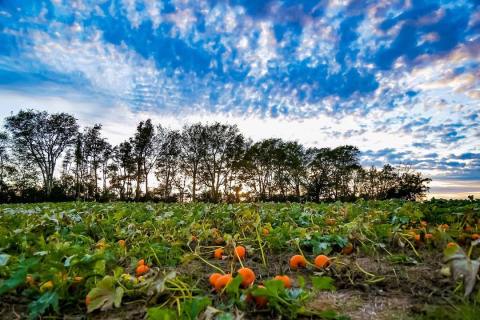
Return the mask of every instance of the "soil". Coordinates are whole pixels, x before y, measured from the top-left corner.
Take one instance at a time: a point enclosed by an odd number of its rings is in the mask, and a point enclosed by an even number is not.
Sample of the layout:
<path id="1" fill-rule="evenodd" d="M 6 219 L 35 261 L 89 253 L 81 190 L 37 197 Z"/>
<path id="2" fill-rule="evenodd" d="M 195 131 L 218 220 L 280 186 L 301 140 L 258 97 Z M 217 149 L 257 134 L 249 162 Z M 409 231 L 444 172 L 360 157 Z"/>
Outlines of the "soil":
<path id="1" fill-rule="evenodd" d="M 377 320 L 392 319 L 396 320 L 409 319 L 420 313 L 426 305 L 446 305 L 448 296 L 451 296 L 454 285 L 452 281 L 440 274 L 442 256 L 429 250 L 421 250 L 421 258 L 410 256 L 419 263 L 392 263 L 385 254 L 368 256 L 339 256 L 334 264 L 325 271 L 319 272 L 310 268 L 298 271 L 292 271 L 288 269 L 289 254 L 268 255 L 268 271 L 263 266 L 261 257 L 252 257 L 249 261 L 249 267 L 253 269 L 257 276 L 257 283 L 279 274 L 287 274 L 295 283 L 299 274 L 306 279 L 312 275 L 322 275 L 334 277 L 337 290 L 333 292 L 320 292 L 306 305 L 309 309 L 317 311 L 333 310 L 354 320 L 367 319 Z M 125 301 L 121 308 L 103 312 L 95 312 L 87 316 L 81 314 L 85 307 L 80 305 L 74 310 L 60 310 L 64 314 L 57 319 L 96 319 L 101 320 L 112 319 L 141 319 L 145 317 L 146 307 L 144 301 Z M 0 303 L 0 319 L 27 319 L 28 310 L 26 297 L 11 296 L 2 296 Z M 196 285 L 201 288 L 210 288 L 207 277 L 213 269 L 196 258 L 188 262 L 173 269 L 182 276 L 200 279 Z M 244 313 L 239 315 L 239 319 L 272 319 L 271 313 Z M 230 259 L 224 261 L 208 260 L 226 270 L 238 268 L 238 261 L 233 268 Z M 220 299 L 214 295 L 215 299 Z"/>

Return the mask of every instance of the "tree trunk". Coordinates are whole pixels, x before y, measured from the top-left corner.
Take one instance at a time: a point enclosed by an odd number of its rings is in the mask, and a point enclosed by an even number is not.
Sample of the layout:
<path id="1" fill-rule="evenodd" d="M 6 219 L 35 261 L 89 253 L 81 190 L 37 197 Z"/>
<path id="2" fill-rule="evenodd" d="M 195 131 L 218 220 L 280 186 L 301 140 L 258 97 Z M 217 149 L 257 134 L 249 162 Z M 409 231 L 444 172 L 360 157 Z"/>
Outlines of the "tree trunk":
<path id="1" fill-rule="evenodd" d="M 136 184 L 136 192 L 135 197 L 137 201 L 140 199 L 140 189 L 141 171 L 141 164 L 139 163 L 137 163 L 137 167 Z"/>
<path id="2" fill-rule="evenodd" d="M 197 173 L 196 166 L 193 171 L 192 178 L 192 202 L 195 202 L 196 200 L 196 175 Z"/>
<path id="3" fill-rule="evenodd" d="M 97 167 L 95 167 L 94 170 L 95 188 L 94 191 L 94 196 L 95 200 L 98 200 L 98 182 Z"/>

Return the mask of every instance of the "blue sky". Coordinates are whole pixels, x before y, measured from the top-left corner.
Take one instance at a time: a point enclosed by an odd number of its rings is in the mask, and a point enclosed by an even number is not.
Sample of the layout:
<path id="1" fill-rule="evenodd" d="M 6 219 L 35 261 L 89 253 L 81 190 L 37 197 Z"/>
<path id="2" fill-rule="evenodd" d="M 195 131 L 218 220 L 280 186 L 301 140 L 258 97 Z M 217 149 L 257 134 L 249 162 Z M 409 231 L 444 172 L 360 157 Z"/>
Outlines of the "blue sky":
<path id="1" fill-rule="evenodd" d="M 297 140 L 309 146 L 333 146 L 352 143 L 363 150 L 362 160 L 365 165 L 400 164 L 409 165 L 433 177 L 432 190 L 438 194 L 480 194 L 480 1 L 347 1 L 341 0 L 319 1 L 222 1 L 74 0 L 28 1 L 0 0 L 0 117 L 24 108 L 72 112 L 84 125 L 103 122 L 107 136 L 117 143 L 133 132 L 136 122 L 149 117 L 174 128 L 186 122 L 217 120 L 236 124 L 251 138 L 279 137 Z"/>

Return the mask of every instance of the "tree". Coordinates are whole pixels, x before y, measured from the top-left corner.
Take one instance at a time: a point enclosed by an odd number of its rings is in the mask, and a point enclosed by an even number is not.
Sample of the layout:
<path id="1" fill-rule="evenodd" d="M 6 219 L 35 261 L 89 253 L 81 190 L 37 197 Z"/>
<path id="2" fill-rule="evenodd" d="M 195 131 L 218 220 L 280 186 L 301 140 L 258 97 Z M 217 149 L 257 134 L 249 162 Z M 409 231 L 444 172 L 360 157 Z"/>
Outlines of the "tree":
<path id="1" fill-rule="evenodd" d="M 333 162 L 331 160 L 332 155 L 330 148 L 323 148 L 319 149 L 315 148 L 311 148 L 306 151 L 307 171 L 307 182 L 306 186 L 308 194 L 311 200 L 318 202 L 323 198 L 329 198 L 330 196 L 329 192 L 331 188 L 330 173 L 331 175 Z"/>
<path id="2" fill-rule="evenodd" d="M 181 152 L 181 135 L 178 131 L 168 130 L 160 126 L 157 129 L 159 140 L 157 153 L 158 155 L 155 174 L 159 183 L 159 192 L 162 199 L 167 200 L 170 198 L 174 184 L 178 184 L 176 181 L 179 169 L 179 159 Z"/>
<path id="3" fill-rule="evenodd" d="M 356 147 L 348 145 L 335 148 L 331 150 L 331 160 L 333 163 L 332 170 L 333 191 L 335 200 L 350 200 L 354 199 L 354 195 L 350 187 L 355 170 L 360 169 L 359 156 L 360 150 Z"/>
<path id="4" fill-rule="evenodd" d="M 74 152 L 70 149 L 66 151 L 66 152 L 63 158 L 59 184 L 59 188 L 61 188 L 63 194 L 67 199 L 75 198 L 76 195 L 75 192 L 76 189 L 74 171 L 75 172 L 73 165 L 74 165 Z"/>
<path id="5" fill-rule="evenodd" d="M 27 158 L 32 160 L 38 167 L 42 175 L 45 193 L 49 198 L 53 186 L 54 174 L 57 161 L 67 147 L 73 144 L 78 130 L 78 126 L 75 118 L 69 114 L 63 113 L 52 114 L 50 115 L 46 112 L 41 112 L 30 110 L 24 111 L 22 110 L 16 115 L 6 118 L 5 128 L 11 133 L 16 149 Z"/>
<path id="6" fill-rule="evenodd" d="M 406 167 L 399 170 L 399 178 L 400 176 L 396 197 L 401 198 L 412 201 L 420 198 L 424 198 L 429 189 L 428 185 L 432 179 L 424 177 L 421 173 L 417 172 L 413 172 L 410 168 Z"/>
<path id="7" fill-rule="evenodd" d="M 74 147 L 75 179 L 75 196 L 76 200 L 80 200 L 80 194 L 82 185 L 83 177 L 82 172 L 83 172 L 82 168 L 84 159 L 83 154 L 83 141 L 82 134 L 78 132 L 75 142 Z"/>
<path id="8" fill-rule="evenodd" d="M 98 171 L 103 160 L 103 154 L 105 150 L 109 145 L 105 138 L 101 138 L 101 124 L 96 124 L 92 127 L 87 127 L 82 135 L 83 139 L 84 160 L 86 165 L 89 166 L 89 173 L 92 181 L 93 191 L 93 198 L 97 200 L 99 199 L 98 176 Z"/>
<path id="9" fill-rule="evenodd" d="M 204 156 L 205 151 L 204 144 L 205 139 L 203 137 L 205 130 L 201 123 L 190 125 L 184 125 L 181 135 L 182 149 L 180 160 L 180 165 L 185 175 L 189 177 L 192 181 L 191 188 L 192 201 L 196 202 L 196 196 L 198 177 L 200 163 Z"/>
<path id="10" fill-rule="evenodd" d="M 7 163 L 9 160 L 8 148 L 9 138 L 6 132 L 0 132 L 0 199 L 2 199 L 3 195 L 6 190 L 6 185 L 5 181 L 7 170 Z"/>
<path id="11" fill-rule="evenodd" d="M 12 156 L 12 166 L 14 167 L 14 171 L 11 177 L 12 187 L 17 201 L 26 202 L 36 202 L 34 201 L 44 200 L 44 190 L 39 189 L 40 183 L 38 166 L 32 159 L 16 149 L 14 149 Z"/>
<path id="12" fill-rule="evenodd" d="M 140 200 L 140 185 L 143 177 L 145 184 L 145 198 L 148 198 L 149 194 L 148 183 L 148 176 L 151 170 L 155 166 L 157 154 L 155 151 L 156 142 L 155 129 L 150 119 L 147 120 L 140 122 L 134 137 L 131 141 L 135 155 L 137 167 L 136 190 L 136 200 Z"/>
<path id="13" fill-rule="evenodd" d="M 100 159 L 102 170 L 103 192 L 103 197 L 106 197 L 108 193 L 107 180 L 110 168 L 109 164 L 111 159 L 112 159 L 114 150 L 113 149 L 112 145 L 105 140 L 104 147 L 101 154 Z M 116 168 L 111 168 L 114 169 Z"/>
<path id="14" fill-rule="evenodd" d="M 133 146 L 129 141 L 125 141 L 118 146 L 114 150 L 113 158 L 117 165 L 118 171 L 119 173 L 117 177 L 118 181 L 114 181 L 114 185 L 118 185 L 119 189 L 120 199 L 125 200 L 130 197 L 132 190 L 131 186 L 132 184 L 131 182 L 134 175 L 136 176 L 135 169 L 136 163 L 135 158 L 133 152 Z"/>
<path id="15" fill-rule="evenodd" d="M 202 177 L 205 184 L 209 191 L 209 200 L 217 202 L 221 199 L 220 187 L 225 186 L 237 163 L 241 162 L 245 148 L 245 143 L 243 135 L 239 131 L 237 126 L 221 124 L 217 122 L 204 128 L 204 133 L 202 136 L 203 141 L 202 145 L 204 149 L 201 160 L 202 168 Z M 228 192 L 226 189 L 224 192 Z"/>
<path id="16" fill-rule="evenodd" d="M 324 148 L 318 149 L 314 148 L 307 150 L 307 174 L 308 178 L 307 187 L 309 195 L 315 202 L 321 199 L 334 200 L 351 200 L 355 198 L 355 174 L 361 167 L 359 163 L 359 152 L 358 148 L 346 145 L 332 149 L 328 148 Z"/>
<path id="17" fill-rule="evenodd" d="M 425 196 L 430 179 L 408 168 L 399 168 L 386 164 L 381 168 L 361 168 L 359 161 L 359 149 L 353 146 L 342 146 L 334 148 L 312 148 L 306 149 L 298 142 L 279 139 L 267 139 L 253 143 L 245 139 L 236 126 L 218 123 L 185 125 L 181 131 L 171 130 L 160 126 L 154 127 L 150 119 L 140 122 L 133 137 L 115 147 L 111 146 L 101 133 L 102 124 L 84 128 L 80 134 L 75 118 L 65 113 L 52 114 L 29 110 L 6 118 L 6 133 L 0 132 L 0 201 L 44 201 L 46 194 L 50 200 L 68 200 L 74 198 L 88 200 L 139 200 L 143 198 L 141 186 L 144 182 L 146 200 L 150 198 L 149 182 L 153 171 L 157 184 L 154 190 L 155 200 L 172 201 L 196 200 L 235 202 L 243 200 L 254 201 L 302 201 L 306 199 L 313 201 L 349 201 L 360 198 L 381 200 L 395 198 L 414 200 Z M 61 171 L 56 177 L 56 162 L 63 159 Z"/>
<path id="18" fill-rule="evenodd" d="M 264 200 L 271 198 L 274 187 L 274 180 L 275 168 L 278 156 L 280 145 L 283 142 L 279 139 L 266 139 L 255 143 L 248 148 L 245 155 L 244 174 L 250 183 L 250 187 L 255 191 L 257 199 Z"/>
<path id="19" fill-rule="evenodd" d="M 282 141 L 277 152 L 276 167 L 277 167 L 276 178 L 279 190 L 283 199 L 287 199 L 289 195 L 293 195 L 298 201 L 301 196 L 301 192 L 300 187 L 305 175 L 305 156 L 303 146 L 296 142 L 286 142 Z"/>

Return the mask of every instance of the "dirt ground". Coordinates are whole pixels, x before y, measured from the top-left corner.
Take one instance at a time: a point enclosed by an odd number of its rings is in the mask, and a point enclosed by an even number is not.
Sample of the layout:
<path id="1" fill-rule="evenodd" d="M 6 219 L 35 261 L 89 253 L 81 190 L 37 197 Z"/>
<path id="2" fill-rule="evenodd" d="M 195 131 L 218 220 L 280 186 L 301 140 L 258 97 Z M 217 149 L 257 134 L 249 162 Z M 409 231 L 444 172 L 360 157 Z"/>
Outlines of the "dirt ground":
<path id="1" fill-rule="evenodd" d="M 297 272 L 291 271 L 286 267 L 289 255 L 285 254 L 269 256 L 269 266 L 268 271 L 264 270 L 261 259 L 253 259 L 249 260 L 249 266 L 255 270 L 258 282 L 270 278 L 276 274 L 287 274 L 292 278 L 295 285 L 298 275 L 302 275 L 306 279 L 312 275 L 324 275 L 334 277 L 337 290 L 333 292 L 321 292 L 308 302 L 307 308 L 317 311 L 334 310 L 339 314 L 347 316 L 354 320 L 366 319 L 377 320 L 395 319 L 393 320 L 410 319 L 415 314 L 421 311 L 424 305 L 444 305 L 452 292 L 453 284 L 450 279 L 446 278 L 440 274 L 441 265 L 441 256 L 425 250 L 421 255 L 422 259 L 416 258 L 417 263 L 393 263 L 389 260 L 387 255 L 369 256 L 340 256 L 335 264 L 325 272 L 317 272 L 310 269 Z M 70 310 L 62 310 L 63 315 L 58 317 L 47 317 L 43 319 L 97 319 L 101 320 L 112 319 L 143 319 L 146 311 L 145 303 L 141 301 L 125 301 L 120 308 L 105 312 L 96 312 L 85 317 L 82 305 Z M 0 319 L 26 319 L 28 314 L 27 301 L 23 297 L 3 296 L 0 302 Z M 177 273 L 196 279 L 200 279 L 197 286 L 201 288 L 209 288 L 208 281 L 205 275 L 211 274 L 211 268 L 198 260 L 192 260 L 187 264 L 175 268 Z M 271 319 L 272 315 L 268 313 L 250 314 L 244 313 L 241 319 Z M 232 268 L 228 261 L 218 262 L 225 271 Z"/>

